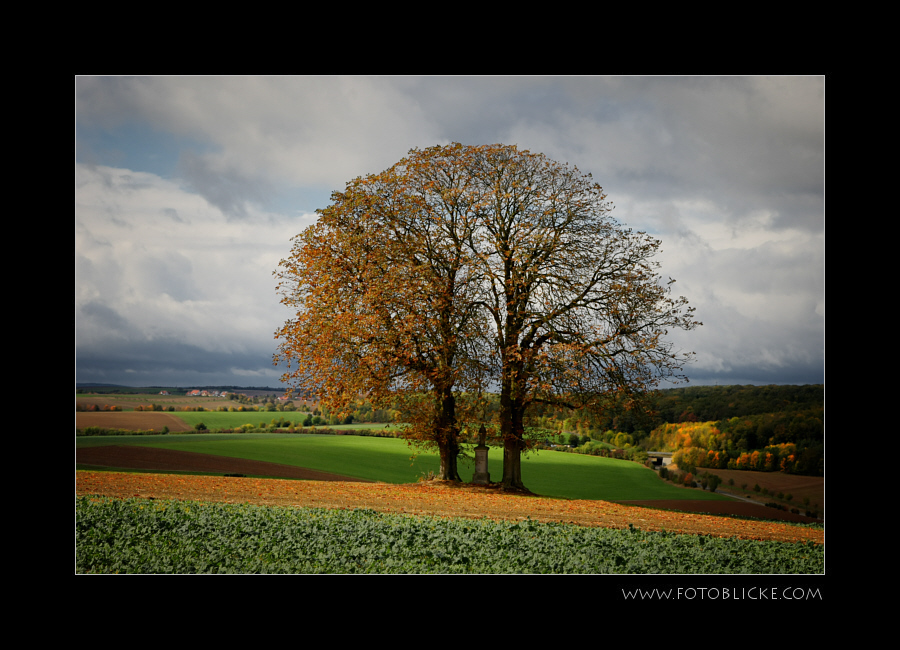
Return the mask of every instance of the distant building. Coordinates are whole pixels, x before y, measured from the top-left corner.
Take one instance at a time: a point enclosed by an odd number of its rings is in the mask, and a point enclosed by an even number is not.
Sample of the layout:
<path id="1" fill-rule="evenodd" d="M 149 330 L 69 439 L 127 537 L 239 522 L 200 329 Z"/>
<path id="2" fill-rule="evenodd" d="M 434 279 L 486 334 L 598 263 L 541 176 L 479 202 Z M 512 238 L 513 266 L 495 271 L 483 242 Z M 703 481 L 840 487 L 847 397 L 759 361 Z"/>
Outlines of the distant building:
<path id="1" fill-rule="evenodd" d="M 673 453 L 671 452 L 648 451 L 646 456 L 651 460 L 654 467 L 666 466 L 671 464 Z"/>

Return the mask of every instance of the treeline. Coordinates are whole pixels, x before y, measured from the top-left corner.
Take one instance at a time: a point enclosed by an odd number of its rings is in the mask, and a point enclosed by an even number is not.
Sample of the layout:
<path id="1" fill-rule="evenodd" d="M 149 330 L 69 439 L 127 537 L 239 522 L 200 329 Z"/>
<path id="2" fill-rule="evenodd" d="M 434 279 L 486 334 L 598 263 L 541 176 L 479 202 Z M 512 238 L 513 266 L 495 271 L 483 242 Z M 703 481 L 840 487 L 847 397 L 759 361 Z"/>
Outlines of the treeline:
<path id="1" fill-rule="evenodd" d="M 737 438 L 745 438 L 750 449 L 774 439 L 774 443 L 810 441 L 821 441 L 823 434 L 824 410 L 824 387 L 820 385 L 801 386 L 708 386 L 660 390 L 647 395 L 640 406 L 629 410 L 612 402 L 603 412 L 590 412 L 535 404 L 528 414 L 529 425 L 561 432 L 575 432 L 579 435 L 610 431 L 632 434 L 637 439 L 645 438 L 648 432 L 666 423 L 697 422 L 728 422 L 727 427 Z"/>
<path id="2" fill-rule="evenodd" d="M 652 395 L 649 403 L 661 423 L 686 422 L 702 422 L 728 420 L 732 418 L 775 413 L 791 413 L 824 409 L 824 385 L 770 385 L 764 386 L 742 385 L 726 386 L 698 386 L 661 390 Z"/>
<path id="3" fill-rule="evenodd" d="M 680 469 L 693 472 L 698 468 L 748 470 L 759 471 L 780 471 L 793 474 L 820 475 L 824 474 L 824 444 L 821 439 L 803 438 L 795 442 L 779 442 L 773 437 L 765 440 L 755 436 L 753 445 L 744 434 L 752 432 L 754 420 L 770 417 L 765 415 L 746 418 L 733 418 L 727 421 L 696 423 L 673 423 L 662 425 L 651 432 L 645 443 L 650 448 L 660 451 L 673 451 L 673 461 Z"/>
<path id="4" fill-rule="evenodd" d="M 133 436 L 156 435 L 167 435 L 169 431 L 168 427 L 163 427 L 163 429 L 158 431 L 153 429 L 147 430 L 136 430 L 92 426 L 82 429 L 76 429 L 76 436 Z"/>
<path id="5" fill-rule="evenodd" d="M 100 406 L 96 404 L 86 404 L 76 403 L 76 412 L 88 412 L 111 411 L 117 412 L 118 411 L 122 411 L 121 407 L 117 405 L 106 405 Z"/>
<path id="6" fill-rule="evenodd" d="M 777 471 L 807 475 L 822 475 L 824 471 L 824 387 L 820 385 L 802 386 L 746 386 L 700 387 L 670 391 L 658 397 L 659 416 L 668 420 L 654 429 L 644 443 L 650 449 L 676 452 L 672 460 L 681 468 L 691 471 L 701 468 Z"/>
<path id="7" fill-rule="evenodd" d="M 289 400 L 284 402 L 271 398 L 249 398 L 240 395 L 237 400 L 245 405 L 236 407 L 219 407 L 217 411 L 302 412 L 307 413 L 307 417 L 301 422 L 303 426 L 335 425 L 359 423 L 391 423 L 401 421 L 400 412 L 394 409 L 375 409 L 367 402 L 363 400 L 358 400 L 351 405 L 346 414 L 338 414 L 330 412 L 324 405 L 309 404 L 301 401 L 298 405 Z"/>
<path id="8" fill-rule="evenodd" d="M 548 407 L 532 409 L 529 424 L 565 438 L 575 451 L 587 450 L 584 440 L 601 441 L 628 451 L 634 449 L 677 452 L 674 462 L 691 472 L 698 468 L 739 469 L 762 471 L 780 471 L 808 475 L 821 475 L 824 471 L 824 385 L 788 386 L 707 386 L 661 390 L 647 396 L 641 408 L 626 410 L 613 403 L 602 413 Z"/>

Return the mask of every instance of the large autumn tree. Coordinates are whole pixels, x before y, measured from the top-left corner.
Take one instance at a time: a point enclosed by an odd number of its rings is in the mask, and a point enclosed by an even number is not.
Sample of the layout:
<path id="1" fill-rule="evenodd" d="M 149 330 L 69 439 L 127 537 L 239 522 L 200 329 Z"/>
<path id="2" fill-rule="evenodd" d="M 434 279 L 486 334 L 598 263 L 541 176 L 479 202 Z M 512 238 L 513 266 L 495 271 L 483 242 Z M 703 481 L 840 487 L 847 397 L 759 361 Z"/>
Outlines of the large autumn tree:
<path id="1" fill-rule="evenodd" d="M 275 361 L 289 364 L 283 380 L 297 390 L 318 395 L 331 409 L 341 412 L 362 394 L 377 405 L 401 409 L 409 420 L 403 434 L 412 442 L 436 446 L 441 458 L 440 478 L 459 481 L 457 461 L 460 450 L 459 396 L 480 392 L 490 358 L 486 346 L 484 315 L 472 301 L 483 270 L 473 262 L 467 242 L 474 232 L 474 216 L 464 203 L 466 172 L 438 149 L 411 155 L 384 172 L 349 182 L 344 192 L 333 193 L 331 206 L 319 211 L 319 221 L 296 237 L 290 257 L 282 261 L 277 272 L 283 302 L 297 312 L 276 334 L 281 341 Z"/>
<path id="2" fill-rule="evenodd" d="M 658 265 L 654 260 L 661 242 L 645 234 L 622 227 L 610 214 L 612 208 L 601 187 L 576 169 L 512 146 L 491 145 L 458 149 L 462 165 L 467 169 L 478 226 L 470 242 L 473 255 L 480 261 L 484 275 L 479 302 L 493 323 L 494 354 L 498 357 L 500 398 L 499 429 L 504 445 L 503 484 L 508 487 L 524 488 L 521 472 L 521 454 L 526 447 L 524 420 L 529 405 L 540 402 L 578 408 L 603 408 L 610 403 L 627 404 L 665 379 L 675 381 L 685 378 L 679 374 L 690 355 L 677 350 L 664 338 L 670 328 L 692 329 L 698 325 L 685 299 L 670 297 L 671 280 L 663 282 L 657 273 Z"/>
<path id="3" fill-rule="evenodd" d="M 670 282 L 661 282 L 654 259 L 661 243 L 644 233 L 630 231 L 613 219 L 602 188 L 578 170 L 509 145 L 464 146 L 456 143 L 412 152 L 387 172 L 352 181 L 320 215 L 319 222 L 299 236 L 280 273 L 285 302 L 298 312 L 279 332 L 281 359 L 296 364 L 284 379 L 337 405 L 364 393 L 382 401 L 401 397 L 421 410 L 410 435 L 437 445 L 441 452 L 443 478 L 457 478 L 458 429 L 457 396 L 482 387 L 488 375 L 500 401 L 497 429 L 504 445 L 503 485 L 522 489 L 521 454 L 527 447 L 524 418 L 530 405 L 540 402 L 579 408 L 604 408 L 608 403 L 627 404 L 663 379 L 677 380 L 689 355 L 676 350 L 664 339 L 669 328 L 690 329 L 698 325 L 684 299 L 670 297 Z"/>

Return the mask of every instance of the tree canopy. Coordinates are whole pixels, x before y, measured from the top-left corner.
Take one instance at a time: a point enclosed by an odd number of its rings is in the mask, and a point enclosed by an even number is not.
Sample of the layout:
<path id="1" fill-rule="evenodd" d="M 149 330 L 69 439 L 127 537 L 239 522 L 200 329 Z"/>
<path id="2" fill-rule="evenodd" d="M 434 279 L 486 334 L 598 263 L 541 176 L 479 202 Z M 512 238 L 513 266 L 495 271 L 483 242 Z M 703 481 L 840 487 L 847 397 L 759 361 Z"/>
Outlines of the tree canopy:
<path id="1" fill-rule="evenodd" d="M 284 379 L 295 387 L 317 394 L 332 409 L 339 410 L 364 393 L 375 403 L 403 409 L 412 421 L 404 433 L 410 440 L 435 444 L 441 453 L 441 478 L 459 480 L 456 462 L 459 451 L 458 392 L 478 393 L 483 388 L 490 356 L 486 347 L 484 314 L 472 303 L 480 273 L 465 245 L 475 227 L 471 215 L 460 202 L 458 187 L 465 179 L 454 165 L 412 157 L 379 174 L 353 180 L 343 192 L 333 193 L 331 206 L 319 211 L 320 220 L 297 237 L 290 258 L 281 262 L 279 274 L 283 303 L 297 310 L 297 317 L 288 321 L 276 335 L 282 341 L 276 359 L 290 364 Z"/>
<path id="2" fill-rule="evenodd" d="M 335 408 L 364 392 L 378 400 L 403 398 L 416 414 L 409 436 L 436 444 L 441 452 L 443 478 L 455 478 L 460 416 L 456 399 L 491 387 L 501 395 L 496 429 L 504 445 L 503 485 L 522 489 L 521 454 L 527 447 L 523 417 L 534 402 L 601 409 L 607 400 L 628 401 L 664 380 L 677 381 L 690 354 L 678 351 L 664 338 L 669 328 L 691 329 L 698 325 L 685 299 L 670 297 L 671 282 L 661 282 L 654 259 L 661 243 L 643 232 L 633 232 L 612 219 L 604 190 L 587 175 L 538 154 L 503 145 L 467 146 L 456 143 L 413 151 L 387 171 L 351 181 L 320 214 L 319 222 L 296 237 L 292 254 L 279 268 L 283 301 L 298 313 L 275 334 L 282 341 L 276 359 L 291 364 L 283 379 L 301 389 L 317 393 Z"/>

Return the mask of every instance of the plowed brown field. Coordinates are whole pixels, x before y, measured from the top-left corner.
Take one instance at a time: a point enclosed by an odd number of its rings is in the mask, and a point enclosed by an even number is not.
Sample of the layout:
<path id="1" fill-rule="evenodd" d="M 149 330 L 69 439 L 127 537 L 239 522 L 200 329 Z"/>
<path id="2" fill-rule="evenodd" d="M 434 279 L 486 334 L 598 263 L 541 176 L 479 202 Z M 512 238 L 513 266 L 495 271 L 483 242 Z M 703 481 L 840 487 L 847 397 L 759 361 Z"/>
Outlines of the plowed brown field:
<path id="1" fill-rule="evenodd" d="M 145 430 L 153 430 L 160 431 L 165 427 L 174 432 L 185 431 L 192 431 L 191 426 L 176 416 L 161 412 L 152 412 L 131 411 L 127 412 L 76 412 L 76 428 L 81 429 L 93 426 L 112 429 Z"/>
<path id="2" fill-rule="evenodd" d="M 365 481 L 358 479 L 288 465 L 190 452 L 128 445 L 111 445 L 78 449 L 76 456 L 77 463 L 82 466 L 126 469 L 197 472 L 219 474 L 237 474 L 278 478 L 331 481 Z"/>

